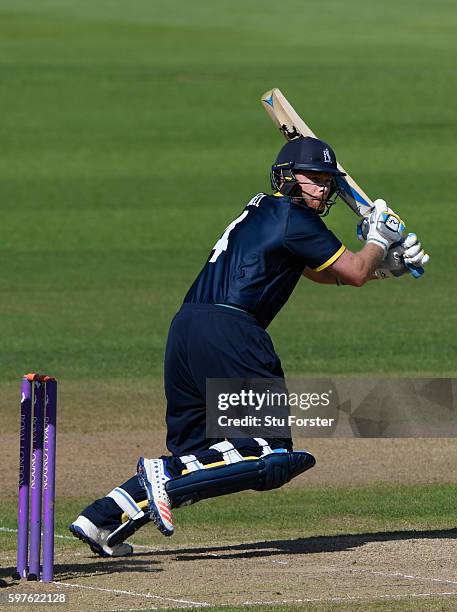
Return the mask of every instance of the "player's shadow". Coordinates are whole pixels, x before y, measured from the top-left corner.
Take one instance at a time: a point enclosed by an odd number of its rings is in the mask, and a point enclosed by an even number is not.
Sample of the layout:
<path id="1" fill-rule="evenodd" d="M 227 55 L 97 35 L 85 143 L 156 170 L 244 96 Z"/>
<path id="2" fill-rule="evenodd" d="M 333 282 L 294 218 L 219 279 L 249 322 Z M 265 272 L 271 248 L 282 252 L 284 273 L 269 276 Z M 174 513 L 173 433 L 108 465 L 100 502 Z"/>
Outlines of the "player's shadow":
<path id="1" fill-rule="evenodd" d="M 81 557 L 80 563 L 58 563 L 54 565 L 54 580 L 59 581 L 69 581 L 83 577 L 94 577 L 109 574 L 116 574 L 136 572 L 147 573 L 155 573 L 163 571 L 160 561 L 155 561 L 151 559 L 144 559 L 142 555 L 137 554 L 129 557 L 121 557 L 109 559 L 103 559 L 97 556 L 89 554 Z M 5 567 L 0 569 L 0 581 L 4 581 L 3 587 L 12 586 L 21 582 L 11 578 L 17 569 L 14 567 Z"/>
<path id="2" fill-rule="evenodd" d="M 149 559 L 144 559 L 142 555 L 134 555 L 127 557 L 120 557 L 113 559 L 103 559 L 94 555 L 82 559 L 79 564 L 71 563 L 59 564 L 55 566 L 55 572 L 56 580 L 63 581 L 86 576 L 99 576 L 105 574 L 116 574 L 136 572 L 147 573 L 155 573 L 163 571 L 160 562 Z"/>
<path id="3" fill-rule="evenodd" d="M 81 556 L 80 563 L 56 563 L 55 568 L 55 581 L 69 581 L 83 577 L 94 577 L 106 574 L 114 574 L 138 572 L 151 573 L 166 571 L 166 557 L 173 557 L 173 561 L 193 561 L 208 557 L 213 560 L 264 558 L 280 555 L 309 554 L 352 550 L 370 543 L 378 542 L 403 541 L 418 539 L 457 539 L 457 528 L 445 530 L 427 530 L 419 531 L 413 530 L 376 532 L 359 534 L 347 534 L 328 536 L 318 536 L 285 540 L 277 540 L 222 546 L 209 546 L 152 550 L 144 551 L 136 549 L 134 556 L 104 559 L 89 554 Z M 0 567 L 0 585 L 5 588 L 19 583 L 11 579 L 16 567 Z"/>
<path id="4" fill-rule="evenodd" d="M 187 548 L 144 553 L 159 557 L 163 555 L 173 555 L 174 559 L 181 561 L 192 561 L 209 555 L 211 559 L 246 559 L 260 557 L 268 557 L 278 555 L 309 554 L 328 552 L 338 552 L 350 550 L 375 542 L 403 541 L 415 539 L 457 539 L 457 528 L 445 530 L 413 530 L 376 532 L 359 534 L 348 534 L 328 536 L 319 536 L 286 540 L 277 540 L 225 546 L 212 546 Z"/>

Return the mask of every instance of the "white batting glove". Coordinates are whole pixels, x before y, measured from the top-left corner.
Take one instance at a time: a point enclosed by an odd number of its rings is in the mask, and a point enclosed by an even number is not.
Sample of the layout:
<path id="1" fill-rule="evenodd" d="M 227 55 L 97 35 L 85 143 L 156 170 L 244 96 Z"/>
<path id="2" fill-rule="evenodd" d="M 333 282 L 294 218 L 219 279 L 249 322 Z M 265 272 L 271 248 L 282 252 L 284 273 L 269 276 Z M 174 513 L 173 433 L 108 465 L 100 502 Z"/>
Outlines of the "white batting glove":
<path id="1" fill-rule="evenodd" d="M 363 217 L 359 222 L 357 226 L 357 238 L 361 241 L 366 241 L 368 237 L 368 234 L 370 230 L 370 220 L 374 211 L 374 209 L 367 217 Z M 383 203 L 386 207 L 387 205 L 384 200 L 378 200 L 374 203 Z M 389 212 L 397 217 L 396 213 L 393 213 L 390 208 L 386 208 Z"/>
<path id="2" fill-rule="evenodd" d="M 402 275 L 408 271 L 404 261 L 404 252 L 405 250 L 403 245 L 405 239 L 402 239 L 399 243 L 392 245 L 389 249 L 386 256 L 379 269 L 388 276 L 395 276 L 397 277 Z"/>
<path id="3" fill-rule="evenodd" d="M 366 234 L 366 242 L 375 244 L 382 247 L 386 255 L 390 246 L 395 242 L 401 240 L 402 234 L 405 228 L 405 224 L 397 214 L 388 207 L 386 202 L 381 199 L 377 199 L 374 203 L 373 209 L 368 218 L 368 230 Z"/>
<path id="4" fill-rule="evenodd" d="M 410 264 L 417 267 L 421 267 L 428 263 L 430 259 L 430 255 L 426 254 L 419 241 L 415 233 L 409 233 L 406 237 L 402 242 L 402 245 L 404 249 L 403 258 L 406 264 Z"/>
<path id="5" fill-rule="evenodd" d="M 420 243 L 415 233 L 410 233 L 399 242 L 392 245 L 389 249 L 387 254 L 381 266 L 375 273 L 378 278 L 386 278 L 392 276 L 398 277 L 411 270 L 406 267 L 411 264 L 418 268 L 420 268 L 428 262 L 430 258 L 421 247 Z M 416 277 L 421 274 L 417 270 Z"/>

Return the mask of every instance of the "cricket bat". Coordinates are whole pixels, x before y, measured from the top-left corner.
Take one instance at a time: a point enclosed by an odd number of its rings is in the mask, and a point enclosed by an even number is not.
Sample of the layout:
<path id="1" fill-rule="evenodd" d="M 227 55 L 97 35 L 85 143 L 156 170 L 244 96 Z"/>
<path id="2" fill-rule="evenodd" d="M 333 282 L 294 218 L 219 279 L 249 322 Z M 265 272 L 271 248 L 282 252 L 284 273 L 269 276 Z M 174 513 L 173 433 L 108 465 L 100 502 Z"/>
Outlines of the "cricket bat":
<path id="1" fill-rule="evenodd" d="M 281 91 L 277 87 L 266 92 L 261 99 L 262 104 L 272 120 L 277 126 L 285 138 L 289 141 L 300 136 L 317 138 L 317 136 L 298 114 Z M 367 216 L 371 211 L 373 207 L 373 202 L 349 174 L 345 170 L 338 162 L 338 169 L 347 175 L 343 177 L 340 176 L 336 177 L 337 185 L 340 191 L 339 194 L 345 203 L 360 217 Z M 423 268 L 412 266 L 407 266 L 413 276 L 418 277 L 423 274 Z"/>
<path id="2" fill-rule="evenodd" d="M 317 138 L 316 134 L 310 128 L 297 113 L 279 89 L 275 88 L 268 91 L 263 95 L 261 100 L 263 105 L 271 119 L 276 124 L 283 135 L 289 141 L 300 136 Z M 374 203 L 338 162 L 338 170 L 346 173 L 347 177 L 337 177 L 337 181 L 341 197 L 350 208 L 359 216 L 366 216 L 371 210 Z"/>

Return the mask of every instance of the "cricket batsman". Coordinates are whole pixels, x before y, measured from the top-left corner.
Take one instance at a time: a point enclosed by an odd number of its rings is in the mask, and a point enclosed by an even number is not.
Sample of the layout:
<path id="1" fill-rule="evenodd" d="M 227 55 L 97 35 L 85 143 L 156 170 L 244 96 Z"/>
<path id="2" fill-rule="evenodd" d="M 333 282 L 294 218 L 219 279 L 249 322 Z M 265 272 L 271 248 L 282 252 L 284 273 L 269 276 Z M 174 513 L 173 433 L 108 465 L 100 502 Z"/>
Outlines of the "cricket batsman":
<path id="1" fill-rule="evenodd" d="M 307 451 L 294 451 L 290 437 L 268 438 L 208 439 L 206 435 L 206 379 L 285 379 L 281 363 L 266 329 L 287 301 L 301 277 L 320 283 L 360 287 L 368 281 L 407 272 L 405 263 L 423 267 L 429 260 L 415 234 L 404 235 L 404 222 L 381 200 L 376 200 L 371 214 L 359 223 L 358 234 L 363 241 L 362 249 L 352 253 L 325 224 L 324 219 L 338 195 L 336 177 L 340 175 L 334 151 L 328 144 L 316 138 L 299 137 L 283 145 L 271 170 L 272 194 L 260 193 L 253 197 L 215 243 L 203 268 L 185 296 L 183 304 L 171 323 L 165 352 L 164 377 L 167 406 L 166 418 L 168 455 L 151 459 L 140 457 L 134 476 L 85 508 L 70 526 L 70 531 L 100 556 L 131 555 L 133 548 L 124 541 L 143 525 L 151 521 L 167 537 L 174 532 L 172 509 L 204 499 L 250 489 L 267 490 L 279 487 L 315 465 L 315 458 Z"/>

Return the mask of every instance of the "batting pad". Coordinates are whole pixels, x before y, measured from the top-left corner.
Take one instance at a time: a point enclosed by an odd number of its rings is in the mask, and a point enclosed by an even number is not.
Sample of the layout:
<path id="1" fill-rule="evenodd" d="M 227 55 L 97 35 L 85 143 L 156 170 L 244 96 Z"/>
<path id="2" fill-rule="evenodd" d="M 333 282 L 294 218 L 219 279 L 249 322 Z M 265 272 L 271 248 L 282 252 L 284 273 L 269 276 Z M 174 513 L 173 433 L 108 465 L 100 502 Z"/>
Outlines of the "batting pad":
<path id="1" fill-rule="evenodd" d="M 304 451 L 295 451 L 293 452 L 274 452 L 259 459 L 250 459 L 218 467 L 209 467 L 192 471 L 180 477 L 167 481 L 165 486 L 173 508 L 194 503 L 201 500 L 251 489 L 260 491 L 278 488 L 315 465 L 315 458 L 310 454 Z"/>

